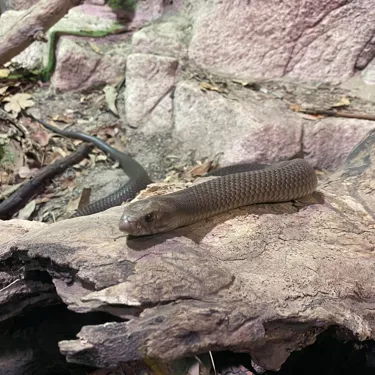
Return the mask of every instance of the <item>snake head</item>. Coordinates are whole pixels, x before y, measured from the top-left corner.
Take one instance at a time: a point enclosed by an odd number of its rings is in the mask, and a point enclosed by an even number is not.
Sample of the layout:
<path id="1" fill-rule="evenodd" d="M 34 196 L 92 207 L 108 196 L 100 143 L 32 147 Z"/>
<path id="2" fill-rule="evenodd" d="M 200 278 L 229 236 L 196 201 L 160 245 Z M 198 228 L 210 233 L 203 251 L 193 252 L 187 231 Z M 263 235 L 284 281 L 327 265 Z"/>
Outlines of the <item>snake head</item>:
<path id="1" fill-rule="evenodd" d="M 166 197 L 157 196 L 134 202 L 127 203 L 124 207 L 124 211 L 120 219 L 119 228 L 124 233 L 135 236 L 140 236 L 153 234 L 168 231 L 178 226 L 172 224 L 176 222 L 173 217 L 173 212 L 175 212 L 171 201 Z"/>

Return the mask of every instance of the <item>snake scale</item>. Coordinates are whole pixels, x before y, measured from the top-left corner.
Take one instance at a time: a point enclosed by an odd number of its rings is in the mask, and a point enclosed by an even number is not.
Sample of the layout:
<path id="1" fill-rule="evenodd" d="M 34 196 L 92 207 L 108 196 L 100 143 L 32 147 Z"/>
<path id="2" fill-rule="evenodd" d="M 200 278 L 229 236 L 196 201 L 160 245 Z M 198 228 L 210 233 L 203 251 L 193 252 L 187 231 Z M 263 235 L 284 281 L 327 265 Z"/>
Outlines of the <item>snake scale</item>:
<path id="1" fill-rule="evenodd" d="M 295 159 L 270 165 L 241 164 L 222 168 L 210 174 L 220 176 L 215 178 L 172 193 L 160 196 L 155 196 L 134 202 L 126 203 L 119 224 L 120 231 L 135 236 L 149 235 L 172 230 L 242 206 L 261 203 L 283 202 L 301 198 L 309 195 L 314 192 L 317 186 L 317 178 L 314 170 L 304 159 Z M 33 117 L 37 121 L 50 130 L 64 136 L 90 142 L 109 154 L 111 158 L 118 161 L 124 171 L 129 176 L 129 181 L 114 193 L 77 211 L 74 216 L 90 215 L 120 204 L 134 198 L 140 190 L 144 189 L 151 181 L 145 169 L 129 155 L 116 150 L 97 138 L 84 133 L 67 131 L 59 129 Z"/>
<path id="2" fill-rule="evenodd" d="M 129 203 L 124 206 L 124 212 L 120 221 L 120 231 L 136 236 L 152 234 L 169 231 L 242 206 L 259 203 L 283 202 L 304 197 L 314 192 L 317 186 L 317 177 L 312 167 L 304 159 L 294 159 L 259 169 L 225 175 L 190 187 L 179 191 L 161 196 L 156 196 Z"/>

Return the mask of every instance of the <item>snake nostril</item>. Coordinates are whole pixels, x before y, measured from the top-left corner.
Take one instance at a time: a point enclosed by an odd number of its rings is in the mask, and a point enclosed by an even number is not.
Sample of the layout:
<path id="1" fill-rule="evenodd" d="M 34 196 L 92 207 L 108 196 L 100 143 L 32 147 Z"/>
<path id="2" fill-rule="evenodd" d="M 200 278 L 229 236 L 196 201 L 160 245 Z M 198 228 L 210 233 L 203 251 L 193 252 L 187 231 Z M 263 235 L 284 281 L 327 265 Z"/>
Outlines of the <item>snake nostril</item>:
<path id="1" fill-rule="evenodd" d="M 122 217 L 120 221 L 119 226 L 120 231 L 125 233 L 128 234 L 132 234 L 132 230 L 134 222 L 130 220 L 129 221 L 129 217 Z"/>

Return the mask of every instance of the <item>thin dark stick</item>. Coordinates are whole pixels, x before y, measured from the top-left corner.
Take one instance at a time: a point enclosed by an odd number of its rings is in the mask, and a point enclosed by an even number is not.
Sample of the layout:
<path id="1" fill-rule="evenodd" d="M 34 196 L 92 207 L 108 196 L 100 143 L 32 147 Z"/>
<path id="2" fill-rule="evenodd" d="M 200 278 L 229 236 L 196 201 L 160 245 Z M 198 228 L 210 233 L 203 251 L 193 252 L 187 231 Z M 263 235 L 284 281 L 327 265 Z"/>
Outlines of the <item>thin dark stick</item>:
<path id="1" fill-rule="evenodd" d="M 87 157 L 92 147 L 91 145 L 85 144 L 81 144 L 75 152 L 66 157 L 56 161 L 56 162 L 46 167 L 36 176 L 31 180 L 22 186 L 7 199 L 0 203 L 0 219 L 4 220 L 9 219 L 17 212 L 27 204 L 31 199 L 42 191 L 47 183 L 55 176 L 65 171 L 69 166 L 77 164 L 82 160 Z"/>
<path id="2" fill-rule="evenodd" d="M 298 112 L 300 112 L 313 115 L 320 115 L 336 117 L 351 118 L 362 119 L 366 120 L 375 121 L 375 115 L 371 115 L 363 113 L 349 112 L 343 111 L 327 110 L 313 109 L 309 109 L 301 108 L 303 109 L 298 109 L 297 113 Z"/>

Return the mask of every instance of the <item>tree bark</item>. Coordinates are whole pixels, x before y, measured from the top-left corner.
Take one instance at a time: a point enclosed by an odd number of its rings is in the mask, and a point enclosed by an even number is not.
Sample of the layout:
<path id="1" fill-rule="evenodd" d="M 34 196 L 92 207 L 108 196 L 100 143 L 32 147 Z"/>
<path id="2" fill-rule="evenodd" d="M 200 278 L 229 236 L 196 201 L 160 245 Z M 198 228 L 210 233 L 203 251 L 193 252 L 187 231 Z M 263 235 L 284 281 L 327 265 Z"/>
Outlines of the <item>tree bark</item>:
<path id="1" fill-rule="evenodd" d="M 70 309 L 81 313 L 105 311 L 125 321 L 82 327 L 78 340 L 60 341 L 60 349 L 69 361 L 95 366 L 115 366 L 119 362 L 156 358 L 167 361 L 213 350 L 249 351 L 256 363 L 266 369 L 277 370 L 293 351 L 312 344 L 320 333 L 334 326 L 358 340 L 375 339 L 375 263 L 375 132 L 372 132 L 350 155 L 342 168 L 320 182 L 317 194 L 301 201 L 278 204 L 263 204 L 245 207 L 169 233 L 134 239 L 123 236 L 118 229 L 121 206 L 96 215 L 62 221 L 50 225 L 16 220 L 0 223 L 0 260 L 4 260 L 3 273 L 10 274 L 5 286 L 17 276 L 11 266 L 21 259 L 25 267 L 17 267 L 20 286 L 25 282 L 24 269 L 29 264 L 50 274 L 58 295 Z M 7 303 L 7 312 L 0 319 L 7 319 L 13 310 L 16 316 L 23 309 L 18 307 L 27 296 L 27 291 L 17 293 L 17 288 L 4 287 L 0 292 L 0 303 Z"/>
<path id="2" fill-rule="evenodd" d="M 14 25 L 4 34 L 0 40 L 0 65 L 2 65 L 9 61 L 16 56 L 34 42 L 37 35 L 41 32 L 45 32 L 67 14 L 70 8 L 74 7 L 82 3 L 84 0 L 40 0 L 39 2 L 27 10 L 25 14 L 20 18 L 18 22 Z"/>

